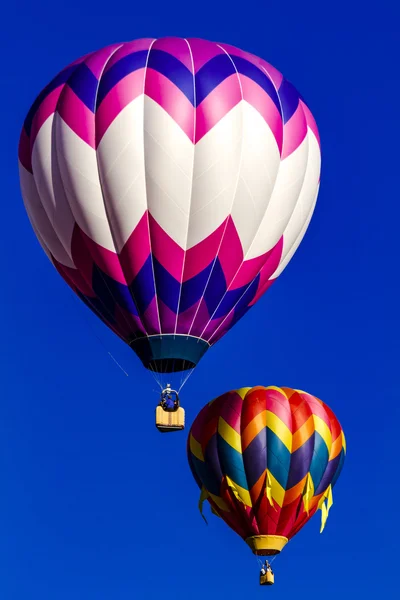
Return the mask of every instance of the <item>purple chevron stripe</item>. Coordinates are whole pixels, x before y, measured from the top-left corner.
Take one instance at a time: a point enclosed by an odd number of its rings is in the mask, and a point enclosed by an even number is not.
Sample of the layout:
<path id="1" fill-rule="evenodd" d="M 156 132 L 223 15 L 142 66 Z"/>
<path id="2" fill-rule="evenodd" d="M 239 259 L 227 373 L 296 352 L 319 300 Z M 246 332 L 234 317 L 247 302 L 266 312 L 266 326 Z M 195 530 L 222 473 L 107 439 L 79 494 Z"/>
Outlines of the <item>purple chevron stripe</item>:
<path id="1" fill-rule="evenodd" d="M 148 67 L 160 73 L 170 80 L 187 98 L 192 105 L 194 105 L 194 88 L 193 81 L 194 77 L 191 71 L 179 60 L 170 54 L 162 50 L 158 50 L 151 48 L 148 60 Z"/>
<path id="2" fill-rule="evenodd" d="M 117 83 L 109 92 L 99 106 L 96 112 L 96 146 L 98 146 L 109 127 L 124 108 L 143 93 L 143 86 L 145 73 L 145 69 L 141 68 L 129 74 Z"/>
<path id="3" fill-rule="evenodd" d="M 315 439 L 315 433 L 310 438 L 291 455 L 289 475 L 286 489 L 289 489 L 300 482 L 306 475 L 309 471 L 313 455 Z"/>
<path id="4" fill-rule="evenodd" d="M 159 317 L 157 303 L 157 299 L 155 296 L 142 316 L 142 322 L 145 326 L 147 333 L 152 335 L 157 334 L 161 332 L 160 327 Z"/>
<path id="5" fill-rule="evenodd" d="M 226 79 L 216 88 L 206 98 L 197 109 L 196 114 L 196 134 L 195 143 L 198 143 L 224 116 L 242 100 L 242 96 L 238 78 L 235 72 L 235 74 Z"/>
<path id="6" fill-rule="evenodd" d="M 182 129 L 192 142 L 194 138 L 194 111 L 193 106 L 187 98 L 175 84 L 171 80 L 152 68 L 146 69 L 145 90 L 145 94 L 160 105 Z"/>
<path id="7" fill-rule="evenodd" d="M 110 58 L 122 44 L 113 44 L 105 47 L 89 55 L 84 61 L 86 65 L 91 71 L 96 79 L 99 80 L 104 70 L 104 68 Z"/>
<path id="8" fill-rule="evenodd" d="M 282 106 L 282 110 L 284 125 L 288 122 L 296 111 L 299 103 L 299 94 L 292 84 L 287 80 L 283 79 L 280 87 L 278 91 L 279 98 Z"/>
<path id="9" fill-rule="evenodd" d="M 67 81 L 69 87 L 91 112 L 94 112 L 95 108 L 95 101 L 99 82 L 89 67 L 83 62 L 76 68 Z"/>
<path id="10" fill-rule="evenodd" d="M 281 113 L 277 110 L 276 105 L 268 94 L 265 93 L 263 89 L 252 80 L 244 75 L 240 75 L 240 80 L 244 99 L 258 111 L 270 128 L 276 140 L 280 153 L 282 152 L 283 134 L 283 125 Z"/>
<path id="11" fill-rule="evenodd" d="M 94 115 L 67 84 L 63 89 L 57 107 L 57 111 L 60 116 L 65 122 L 76 134 L 81 139 L 86 143 L 93 148 L 95 148 L 95 120 Z"/>
<path id="12" fill-rule="evenodd" d="M 250 491 L 265 471 L 267 467 L 267 429 L 265 426 L 254 438 L 243 452 L 243 458 L 249 489 Z"/>
<path id="13" fill-rule="evenodd" d="M 52 114 L 56 111 L 58 102 L 61 94 L 65 86 L 65 83 L 56 88 L 49 94 L 44 98 L 43 102 L 39 105 L 37 110 L 33 118 L 31 123 L 30 138 L 30 147 L 32 148 L 38 133 L 43 125 Z"/>
<path id="14" fill-rule="evenodd" d="M 62 87 L 80 63 L 81 59 L 74 64 L 67 67 L 56 76 L 42 91 L 37 97 L 30 109 L 24 122 L 24 127 L 27 134 L 29 137 L 31 134 L 31 130 L 32 122 L 41 105 L 52 92 Z"/>
<path id="15" fill-rule="evenodd" d="M 204 65 L 196 74 L 195 78 L 196 100 L 196 106 L 198 107 L 210 93 L 218 87 L 224 80 L 233 75 L 237 75 L 236 69 L 230 58 L 224 53 L 216 56 Z"/>
<path id="16" fill-rule="evenodd" d="M 146 65 L 148 54 L 148 50 L 142 50 L 140 51 L 132 52 L 114 63 L 112 67 L 105 71 L 100 81 L 97 97 L 97 107 L 99 107 L 107 95 L 113 88 L 117 84 L 128 75 L 140 69 L 143 69 Z"/>
<path id="17" fill-rule="evenodd" d="M 232 56 L 232 59 L 238 72 L 241 74 L 254 81 L 271 99 L 280 115 L 281 113 L 281 107 L 277 92 L 276 91 L 274 85 L 268 76 L 258 67 L 244 58 L 236 56 Z"/>
<path id="18" fill-rule="evenodd" d="M 340 462 L 341 454 L 339 454 L 332 460 L 328 462 L 327 466 L 320 482 L 317 488 L 313 494 L 316 495 L 323 493 L 329 486 L 332 483 Z"/>
<path id="19" fill-rule="evenodd" d="M 125 245 L 120 254 L 120 262 L 126 279 L 130 284 L 137 277 L 150 255 L 150 248 L 149 225 L 148 211 L 145 211 L 137 225 Z"/>
<path id="20" fill-rule="evenodd" d="M 303 104 L 299 102 L 297 109 L 290 119 L 284 126 L 283 146 L 282 155 L 282 160 L 286 158 L 296 150 L 301 145 L 307 134 L 307 123 L 303 108 Z"/>
<path id="21" fill-rule="evenodd" d="M 178 317 L 177 326 L 177 333 L 185 334 L 189 334 L 193 322 L 196 315 L 198 315 L 198 319 L 204 323 L 207 323 L 210 319 L 210 315 L 205 302 L 203 298 L 202 298 L 188 309 L 184 311 L 179 313 Z"/>
<path id="22" fill-rule="evenodd" d="M 120 46 L 112 55 L 108 61 L 104 69 L 102 79 L 119 61 L 123 59 L 129 55 L 142 51 L 148 52 L 150 48 L 155 41 L 155 38 L 144 38 L 125 43 Z"/>
<path id="23" fill-rule="evenodd" d="M 283 79 L 283 75 L 273 66 L 262 58 L 258 58 L 257 63 L 268 75 L 271 80 L 274 84 L 275 89 L 278 90 L 281 84 Z M 248 59 L 253 62 L 255 61 L 250 58 Z"/>
<path id="24" fill-rule="evenodd" d="M 240 57 L 261 68 L 265 70 L 271 80 L 274 84 L 275 90 L 279 89 L 282 81 L 283 77 L 280 72 L 267 62 L 264 60 L 252 54 L 239 49 L 233 46 L 226 44 L 219 44 L 225 50 L 233 57 L 235 56 Z"/>
<path id="25" fill-rule="evenodd" d="M 163 333 L 175 333 L 175 329 L 177 317 L 176 311 L 171 310 L 159 297 L 157 299 L 160 318 Z"/>
<path id="26" fill-rule="evenodd" d="M 189 38 L 188 42 L 190 46 L 193 57 L 194 65 L 194 72 L 196 73 L 207 63 L 212 59 L 219 55 L 226 54 L 217 44 L 211 42 L 196 38 Z"/>
<path id="27" fill-rule="evenodd" d="M 214 318 L 207 324 L 206 328 L 204 328 L 204 322 L 195 324 L 191 330 L 191 334 L 202 338 L 208 342 L 210 339 L 210 343 L 215 343 L 215 339 L 211 342 L 214 333 L 219 327 L 223 322 L 228 331 L 234 319 L 234 314 L 232 313 L 226 317 Z M 194 331 L 197 333 L 192 333 Z"/>
<path id="28" fill-rule="evenodd" d="M 155 50 L 160 50 L 165 52 L 169 54 L 177 59 L 193 74 L 193 65 L 192 61 L 191 54 L 188 43 L 183 38 L 171 37 L 166 37 L 164 38 L 157 39 L 152 47 L 152 51 Z"/>

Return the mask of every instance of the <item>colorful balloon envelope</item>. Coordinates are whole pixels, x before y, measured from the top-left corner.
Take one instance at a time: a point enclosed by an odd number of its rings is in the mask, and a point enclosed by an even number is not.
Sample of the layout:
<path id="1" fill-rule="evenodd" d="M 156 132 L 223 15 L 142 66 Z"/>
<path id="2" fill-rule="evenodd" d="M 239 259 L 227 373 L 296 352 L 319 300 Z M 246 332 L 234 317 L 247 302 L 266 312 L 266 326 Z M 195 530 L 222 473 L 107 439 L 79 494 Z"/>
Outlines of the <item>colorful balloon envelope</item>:
<path id="1" fill-rule="evenodd" d="M 20 180 L 25 206 L 37 238 L 59 273 L 82 301 L 137 353 L 145 367 L 159 374 L 192 369 L 211 345 L 220 339 L 258 300 L 287 265 L 301 241 L 311 219 L 319 189 L 320 155 L 318 131 L 312 114 L 300 94 L 274 67 L 256 56 L 227 45 L 196 39 L 143 39 L 111 45 L 77 60 L 58 74 L 39 95 L 25 119 L 19 146 Z"/>
<path id="2" fill-rule="evenodd" d="M 206 405 L 196 418 L 190 430 L 188 441 L 188 459 L 194 478 L 201 489 L 200 508 L 206 499 L 215 514 L 222 518 L 228 526 L 244 539 L 256 555 L 273 555 L 279 553 L 289 540 L 305 525 L 319 508 L 322 512 L 322 532 L 332 503 L 332 489 L 338 478 L 344 462 L 346 449 L 343 431 L 336 417 L 326 404 L 308 393 L 287 388 L 267 387 L 254 387 L 230 391 Z"/>

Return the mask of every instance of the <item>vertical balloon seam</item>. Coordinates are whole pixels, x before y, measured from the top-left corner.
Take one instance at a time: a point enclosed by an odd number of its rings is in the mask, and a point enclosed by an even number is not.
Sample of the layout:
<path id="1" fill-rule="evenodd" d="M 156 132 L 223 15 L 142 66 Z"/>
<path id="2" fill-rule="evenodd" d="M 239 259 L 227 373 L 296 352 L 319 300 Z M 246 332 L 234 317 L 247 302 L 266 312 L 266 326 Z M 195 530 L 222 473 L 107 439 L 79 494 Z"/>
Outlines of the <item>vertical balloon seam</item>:
<path id="1" fill-rule="evenodd" d="M 257 276 L 259 276 L 266 264 L 266 261 L 260 268 L 257 274 L 253 279 L 247 286 L 243 293 L 220 324 L 217 327 L 213 333 L 207 341 L 211 342 L 212 339 L 217 336 L 217 332 L 223 325 L 229 317 L 233 314 L 235 309 L 250 288 Z M 301 188 L 299 192 L 299 198 L 304 186 L 304 183 L 307 172 L 307 168 L 306 168 L 303 175 L 303 183 Z M 295 206 L 289 220 L 282 235 L 283 240 L 285 232 L 290 224 L 295 208 Z M 243 317 L 246 313 L 244 312 L 235 322 L 235 323 Z M 229 285 L 225 294 L 226 295 L 234 280 L 229 284 Z M 310 153 L 308 151 L 307 166 L 310 157 Z M 270 277 L 265 285 L 266 287 L 271 280 Z M 282 261 L 283 251 L 282 247 L 282 253 L 281 257 L 280 262 Z M 315 204 L 311 212 L 311 216 L 312 216 Z M 260 230 L 262 222 L 261 220 L 259 227 Z M 264 292 L 262 291 L 259 297 L 261 297 Z M 216 343 L 219 338 L 218 338 L 212 343 Z M 281 169 L 282 161 L 279 166 Z M 308 143 L 308 134 L 307 137 L 307 145 Z M 252 242 L 254 243 L 255 236 Z M 287 255 L 290 251 L 288 249 Z M 249 252 L 250 251 L 251 247 L 250 245 Z M 212 319 L 211 315 L 210 322 Z M 237 273 L 240 271 L 238 269 Z M 222 301 L 221 298 L 220 305 Z M 243 264 L 245 257 L 242 263 Z"/>
<path id="2" fill-rule="evenodd" d="M 189 40 L 184 38 L 189 50 L 193 74 L 194 103 L 193 108 L 193 119 L 194 123 L 192 141 L 194 147 L 193 150 L 193 158 L 191 178 L 193 184 L 195 162 L 196 144 L 197 108 L 196 88 L 195 69 L 193 54 Z M 182 295 L 184 273 L 188 249 L 188 241 L 190 225 L 190 214 L 193 196 L 193 186 L 192 184 L 190 194 L 189 209 L 186 238 L 186 242 L 184 252 L 184 257 L 182 263 L 182 268 L 180 282 L 179 295 L 176 314 L 174 331 L 174 335 L 176 335 L 178 322 L 180 311 Z"/>
<path id="3" fill-rule="evenodd" d="M 119 312 L 123 318 L 128 328 L 129 328 L 129 323 L 125 315 L 119 308 L 119 304 L 112 291 L 108 285 L 101 268 L 99 266 L 97 270 L 111 298 L 114 300 L 116 309 L 118 308 Z M 97 96 L 99 84 L 103 73 L 109 61 L 118 49 L 123 46 L 118 47 L 113 49 L 105 60 L 105 62 L 102 66 L 102 69 L 97 80 L 96 95 Z M 87 242 L 86 235 L 80 235 L 81 239 L 86 248 L 86 251 L 93 261 L 93 264 L 97 266 L 96 258 L 92 251 L 90 246 Z M 97 173 L 99 180 L 99 185 L 103 201 L 105 212 L 107 213 L 104 201 L 104 195 L 101 187 L 100 176 L 98 170 Z M 58 108 L 59 104 L 64 98 L 64 88 L 57 101 L 57 115 L 59 115 Z M 77 222 L 70 202 L 67 193 L 66 198 L 77 226 L 81 229 Z M 114 249 L 116 254 L 116 248 L 113 233 L 111 229 L 109 221 L 108 222 L 111 236 L 113 240 Z M 60 175 L 65 187 L 65 181 L 63 180 L 62 169 L 60 169 Z M 85 64 L 86 64 L 86 59 L 80 63 L 78 68 Z M 66 84 L 67 86 L 72 76 L 72 75 L 67 80 Z M 96 295 L 100 300 L 103 305 L 105 304 L 100 297 Z M 57 139 L 57 125 L 55 131 L 55 136 Z M 96 109 L 96 97 L 94 101 L 95 111 Z M 59 147 L 56 141 L 56 152 Z M 95 149 L 96 155 L 96 166 L 97 164 L 97 153 Z M 93 120 L 95 120 L 95 113 L 93 113 Z M 110 314 L 107 308 L 106 306 L 106 312 Z M 58 152 L 57 154 L 57 163 L 58 161 Z M 90 284 L 92 288 L 93 281 Z M 72 245 L 72 238 L 71 240 L 71 247 Z M 82 273 L 80 269 L 77 270 Z"/>
<path id="4" fill-rule="evenodd" d="M 224 228 L 221 236 L 216 254 L 202 294 L 203 299 L 205 295 L 213 274 L 225 236 L 227 230 L 230 217 L 236 197 L 240 176 L 240 170 L 242 162 L 243 148 L 243 138 L 242 136 L 241 141 L 240 161 L 239 162 L 240 166 L 238 170 L 237 178 L 232 198 L 230 210 L 226 218 Z M 225 54 L 231 62 L 234 67 L 240 90 L 242 101 L 243 103 L 243 92 L 238 72 L 235 65 L 230 56 L 222 47 L 217 45 Z M 189 328 L 188 333 L 190 334 L 195 322 L 200 307 L 200 303 L 192 320 L 192 324 Z M 202 334 L 205 329 L 205 327 L 198 337 L 202 340 Z M 241 125 L 243 129 L 243 109 L 242 114 Z M 210 317 L 206 327 L 209 325 L 212 319 Z"/>
<path id="5" fill-rule="evenodd" d="M 139 305 L 131 285 L 127 278 L 125 266 L 121 258 L 121 252 L 117 252 L 116 238 L 110 213 L 110 209 L 106 201 L 104 194 L 103 186 L 99 185 L 103 199 L 104 207 L 111 236 L 112 237 L 115 251 L 122 274 L 123 273 L 127 289 L 138 314 L 142 326 L 147 337 L 149 335 L 146 326 L 139 309 Z M 102 71 L 99 76 L 97 89 L 96 92 L 95 105 L 96 109 L 95 116 L 95 126 L 97 130 L 96 116 L 98 108 L 98 94 L 102 79 L 107 66 L 111 59 L 116 57 L 120 50 L 124 50 L 126 44 L 124 43 L 116 49 L 108 58 L 103 66 Z M 129 331 L 129 338 L 125 335 L 125 342 L 131 343 L 132 341 L 131 336 L 135 340 L 141 337 L 143 337 L 131 329 L 132 327 L 122 311 L 120 311 L 124 319 L 127 326 L 127 331 Z M 100 184 L 102 181 L 101 170 L 99 164 L 98 146 L 96 143 L 96 160 L 99 180 Z M 106 281 L 102 276 L 104 282 L 110 293 L 112 295 L 111 291 Z M 115 297 L 113 297 L 116 307 L 120 305 Z"/>

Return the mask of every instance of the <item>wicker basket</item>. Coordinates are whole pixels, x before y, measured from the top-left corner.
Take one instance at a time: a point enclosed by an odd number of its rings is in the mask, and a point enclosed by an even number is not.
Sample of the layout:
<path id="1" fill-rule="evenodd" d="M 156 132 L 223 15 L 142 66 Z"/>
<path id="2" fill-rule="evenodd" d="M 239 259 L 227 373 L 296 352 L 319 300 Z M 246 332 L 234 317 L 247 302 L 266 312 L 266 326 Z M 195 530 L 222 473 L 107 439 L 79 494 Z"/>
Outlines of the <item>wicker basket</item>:
<path id="1" fill-rule="evenodd" d="M 273 585 L 274 583 L 274 574 L 270 571 L 268 571 L 264 574 L 266 575 L 260 574 L 260 585 Z"/>
<path id="2" fill-rule="evenodd" d="M 156 411 L 156 425 L 157 429 L 161 432 L 169 432 L 183 430 L 185 425 L 185 410 L 181 407 L 174 411 L 168 411 L 164 410 L 161 406 L 157 406 Z"/>

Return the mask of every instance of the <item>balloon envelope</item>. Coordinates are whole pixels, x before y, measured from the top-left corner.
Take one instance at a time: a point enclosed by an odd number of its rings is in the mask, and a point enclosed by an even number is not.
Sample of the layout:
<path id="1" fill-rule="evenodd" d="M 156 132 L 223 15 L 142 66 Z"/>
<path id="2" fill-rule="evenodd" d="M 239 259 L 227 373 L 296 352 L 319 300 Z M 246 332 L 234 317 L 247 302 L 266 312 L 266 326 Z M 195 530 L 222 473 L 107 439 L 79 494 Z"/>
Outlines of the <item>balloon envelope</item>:
<path id="1" fill-rule="evenodd" d="M 213 510 L 237 533 L 244 539 L 255 553 L 261 555 L 276 554 L 297 533 L 320 507 L 322 514 L 322 526 L 324 526 L 332 501 L 332 489 L 338 478 L 345 459 L 345 438 L 339 422 L 327 405 L 308 393 L 287 388 L 255 387 L 228 392 L 204 407 L 193 423 L 188 440 L 188 459 L 194 477 L 202 491 L 201 501 L 207 499 Z"/>
<path id="2" fill-rule="evenodd" d="M 230 46 L 197 39 L 143 39 L 109 46 L 77 60 L 58 74 L 39 95 L 29 111 L 22 130 L 19 149 L 20 179 L 26 209 L 39 242 L 65 281 L 100 318 L 137 353 L 146 367 L 162 373 L 194 367 L 207 349 L 224 335 L 257 301 L 290 261 L 307 228 L 316 202 L 320 172 L 320 153 L 318 131 L 310 110 L 294 87 L 273 67 L 260 58 Z"/>

